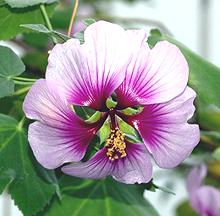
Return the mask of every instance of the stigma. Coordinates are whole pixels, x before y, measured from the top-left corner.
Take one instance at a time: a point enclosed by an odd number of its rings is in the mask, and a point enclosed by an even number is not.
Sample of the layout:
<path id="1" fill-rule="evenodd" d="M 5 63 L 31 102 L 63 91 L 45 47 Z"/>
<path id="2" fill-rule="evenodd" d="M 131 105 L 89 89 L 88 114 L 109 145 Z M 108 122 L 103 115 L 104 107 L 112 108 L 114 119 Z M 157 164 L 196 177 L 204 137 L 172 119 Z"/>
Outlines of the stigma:
<path id="1" fill-rule="evenodd" d="M 106 155 L 108 156 L 109 160 L 113 161 L 122 158 L 127 156 L 125 155 L 127 155 L 125 150 L 126 148 L 125 138 L 125 134 L 117 127 L 116 128 L 111 130 L 109 137 L 106 141 L 105 147 L 107 148 L 107 152 Z"/>

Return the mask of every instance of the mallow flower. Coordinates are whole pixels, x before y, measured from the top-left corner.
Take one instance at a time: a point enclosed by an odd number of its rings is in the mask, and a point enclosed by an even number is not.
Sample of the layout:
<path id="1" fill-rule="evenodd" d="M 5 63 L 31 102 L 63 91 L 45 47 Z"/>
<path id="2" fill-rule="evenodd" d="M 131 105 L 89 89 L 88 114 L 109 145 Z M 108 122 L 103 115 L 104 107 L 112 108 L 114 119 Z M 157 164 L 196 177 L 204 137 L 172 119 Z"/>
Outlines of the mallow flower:
<path id="1" fill-rule="evenodd" d="M 174 45 L 166 41 L 158 42 L 152 50 L 146 42 L 147 36 L 143 30 L 125 30 L 118 25 L 103 21 L 98 21 L 87 28 L 84 33 L 84 43 L 80 44 L 79 40 L 73 38 L 62 44 L 57 44 L 50 53 L 45 79 L 38 80 L 31 88 L 25 99 L 23 107 L 25 113 L 28 118 L 38 120 L 29 126 L 28 138 L 34 154 L 39 163 L 50 170 L 65 164 L 61 169 L 65 173 L 77 177 L 99 179 L 111 175 L 114 179 L 126 183 L 136 183 L 149 182 L 152 177 L 152 170 L 151 155 L 161 168 L 171 168 L 176 166 L 184 160 L 192 151 L 199 141 L 199 130 L 198 125 L 187 123 L 188 119 L 192 117 L 194 110 L 193 102 L 197 94 L 187 85 L 189 72 L 187 62 L 178 48 Z M 91 141 L 106 121 L 109 121 L 111 130 L 105 144 L 86 162 L 84 157 Z M 95 122 L 85 121 L 74 112 L 73 106 L 88 107 L 101 113 L 101 117 Z M 132 142 L 120 127 L 119 120 L 125 121 L 138 131 L 143 142 Z M 143 107 L 139 113 L 127 115 L 124 111 L 130 107 Z M 118 103 L 113 107 L 107 107 L 106 102 L 111 97 Z"/>
<path id="2" fill-rule="evenodd" d="M 187 187 L 189 194 L 190 203 L 193 209 L 201 216 L 220 216 L 220 191 L 216 188 L 212 186 L 205 185 L 201 185 L 207 173 L 207 168 L 203 163 L 203 165 L 196 167 L 194 167 L 191 171 L 188 176 L 187 183 Z"/>

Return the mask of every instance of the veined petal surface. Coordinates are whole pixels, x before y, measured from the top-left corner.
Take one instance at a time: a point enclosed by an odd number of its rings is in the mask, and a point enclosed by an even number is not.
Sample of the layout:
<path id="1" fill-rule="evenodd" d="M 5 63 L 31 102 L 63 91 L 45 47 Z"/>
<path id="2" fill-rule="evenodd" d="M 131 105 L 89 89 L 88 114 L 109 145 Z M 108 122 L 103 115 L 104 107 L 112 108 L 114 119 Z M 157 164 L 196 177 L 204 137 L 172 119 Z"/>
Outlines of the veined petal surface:
<path id="1" fill-rule="evenodd" d="M 127 68 L 124 82 L 122 83 L 116 91 L 118 97 L 119 107 L 124 108 L 131 106 L 140 105 L 146 105 L 166 102 L 174 98 L 183 92 L 187 84 L 189 72 L 188 65 L 184 57 L 179 48 L 172 44 L 166 41 L 158 42 L 153 49 L 150 50 L 146 42 L 142 40 L 142 43 L 137 44 L 136 49 L 133 53 L 132 59 L 130 63 Z M 138 33 L 131 30 L 130 35 L 131 37 Z"/>
<path id="2" fill-rule="evenodd" d="M 99 179 L 111 175 L 118 181 L 123 182 L 128 184 L 141 183 L 145 183 L 149 182 L 152 176 L 152 166 L 149 155 L 146 150 L 145 146 L 142 144 L 134 144 L 127 142 L 127 149 L 126 147 L 127 156 L 123 158 L 118 159 L 112 162 L 106 155 L 107 151 L 105 147 L 97 152 L 91 159 L 86 162 L 80 163 L 71 164 L 63 167 L 62 170 L 64 173 L 78 177 L 95 179 Z"/>
<path id="3" fill-rule="evenodd" d="M 194 148 L 199 142 L 200 136 L 199 129 L 198 125 L 192 124 L 188 124 L 187 120 L 192 117 L 195 109 L 193 104 L 196 94 L 191 88 L 187 87 L 184 92 L 184 93 L 172 100 L 166 103 L 149 105 L 145 106 L 142 112 L 136 115 L 128 117 L 128 121 L 138 130 L 148 150 L 153 156 L 156 162 L 160 167 L 165 168 L 171 168 L 176 166 L 189 156 Z"/>
<path id="4" fill-rule="evenodd" d="M 84 33 L 85 42 L 81 46 L 77 39 L 70 39 L 65 43 L 56 45 L 51 52 L 46 74 L 46 79 L 56 85 L 57 89 L 62 95 L 62 96 L 67 98 L 69 102 L 75 105 L 88 106 L 94 109 L 103 111 L 106 110 L 106 100 L 124 80 L 126 68 L 130 61 L 132 51 L 130 47 L 131 42 L 125 30 L 118 25 L 109 23 L 104 21 L 98 21 L 87 28 Z"/>
<path id="5" fill-rule="evenodd" d="M 81 160 L 85 154 L 88 145 L 99 127 L 99 124 L 88 124 L 86 123 L 76 115 L 66 101 L 59 97 L 56 92 L 50 89 L 45 79 L 39 79 L 32 87 L 26 97 L 23 105 L 23 109 L 27 117 L 39 121 L 30 124 L 29 128 L 28 137 L 31 147 L 36 158 L 44 167 L 51 169 L 55 168 L 67 162 Z"/>

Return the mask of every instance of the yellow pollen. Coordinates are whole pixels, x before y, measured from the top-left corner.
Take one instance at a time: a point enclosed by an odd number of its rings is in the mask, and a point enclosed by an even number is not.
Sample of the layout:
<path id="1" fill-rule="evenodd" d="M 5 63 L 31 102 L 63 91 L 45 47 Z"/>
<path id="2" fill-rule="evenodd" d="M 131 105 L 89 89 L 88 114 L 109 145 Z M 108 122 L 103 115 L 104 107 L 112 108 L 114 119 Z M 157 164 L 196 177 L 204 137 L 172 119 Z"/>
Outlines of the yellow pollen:
<path id="1" fill-rule="evenodd" d="M 105 147 L 107 148 L 107 152 L 106 155 L 108 156 L 109 160 L 113 161 L 118 159 L 121 158 L 126 157 L 126 155 L 127 155 L 125 150 L 126 148 L 126 144 L 124 140 L 124 138 L 125 134 L 118 128 L 115 128 L 115 130 L 111 130 L 109 137 L 106 141 Z"/>

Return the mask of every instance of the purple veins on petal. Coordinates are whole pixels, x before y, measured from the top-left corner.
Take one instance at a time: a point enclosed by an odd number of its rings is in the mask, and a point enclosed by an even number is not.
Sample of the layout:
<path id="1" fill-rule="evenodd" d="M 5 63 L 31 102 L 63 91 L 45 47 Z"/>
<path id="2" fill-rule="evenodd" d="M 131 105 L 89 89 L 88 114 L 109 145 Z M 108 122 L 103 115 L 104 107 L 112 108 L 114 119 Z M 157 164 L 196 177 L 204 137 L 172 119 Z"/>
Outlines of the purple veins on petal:
<path id="1" fill-rule="evenodd" d="M 193 104 L 196 94 L 191 88 L 187 87 L 185 91 L 181 95 L 170 101 L 166 103 L 158 104 L 146 105 L 141 113 L 131 116 L 127 116 L 121 117 L 126 121 L 133 125 L 139 132 L 148 150 L 152 155 L 159 166 L 163 168 L 171 168 L 176 166 L 189 156 L 189 155 L 197 144 L 198 144 L 200 136 L 199 129 L 198 125 L 192 124 L 187 123 L 188 119 L 193 115 L 195 109 Z"/>
<path id="2" fill-rule="evenodd" d="M 119 107 L 123 109 L 130 106 L 140 105 L 144 105 L 162 103 L 169 101 L 183 92 L 187 84 L 189 71 L 187 63 L 183 55 L 180 51 L 178 47 L 166 41 L 158 42 L 153 49 L 150 50 L 146 42 L 142 41 L 144 42 L 138 44 L 135 51 L 137 52 L 133 52 L 132 59 L 130 63 L 127 68 L 124 82 L 122 83 L 116 91 L 117 96 L 118 94 Z M 131 33 L 131 35 L 135 35 L 135 32 Z"/>
<path id="3" fill-rule="evenodd" d="M 102 111 L 106 110 L 106 106 L 105 103 L 107 99 L 122 82 L 124 80 L 126 67 L 129 62 L 131 54 L 131 50 L 129 48 L 129 39 L 124 29 L 117 25 L 102 21 L 100 21 L 91 25 L 85 30 L 84 35 L 85 43 L 81 45 L 77 39 L 70 39 L 65 43 L 56 45 L 49 56 L 49 63 L 47 68 L 46 77 L 47 81 L 55 84 L 57 88 L 68 100 L 71 104 L 82 106 L 88 106 L 91 108 Z"/>
<path id="4" fill-rule="evenodd" d="M 149 182 L 152 176 L 152 165 L 148 154 L 143 144 L 135 144 L 126 142 L 126 155 L 127 156 L 111 160 L 108 155 L 108 148 L 105 147 L 97 152 L 89 161 L 85 162 L 74 163 L 63 167 L 62 171 L 67 174 L 79 177 L 86 178 L 99 179 L 111 175 L 117 180 L 128 184 L 139 183 L 144 183 Z"/>
<path id="5" fill-rule="evenodd" d="M 102 124 L 98 122 L 95 124 L 87 124 L 77 116 L 74 113 L 65 100 L 60 98 L 57 92 L 51 90 L 48 86 L 46 80 L 41 79 L 34 84 L 26 97 L 23 106 L 24 112 L 28 118 L 35 119 L 39 121 L 30 124 L 29 128 L 28 137 L 31 147 L 36 158 L 41 164 L 47 168 L 52 169 L 58 167 L 64 163 L 75 161 L 80 161 L 84 156 L 89 143 L 99 128 Z"/>

